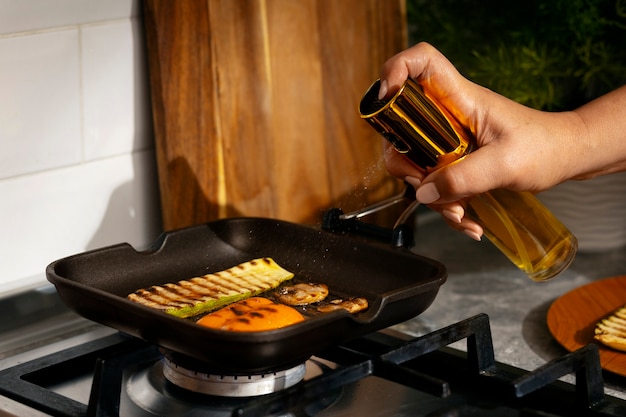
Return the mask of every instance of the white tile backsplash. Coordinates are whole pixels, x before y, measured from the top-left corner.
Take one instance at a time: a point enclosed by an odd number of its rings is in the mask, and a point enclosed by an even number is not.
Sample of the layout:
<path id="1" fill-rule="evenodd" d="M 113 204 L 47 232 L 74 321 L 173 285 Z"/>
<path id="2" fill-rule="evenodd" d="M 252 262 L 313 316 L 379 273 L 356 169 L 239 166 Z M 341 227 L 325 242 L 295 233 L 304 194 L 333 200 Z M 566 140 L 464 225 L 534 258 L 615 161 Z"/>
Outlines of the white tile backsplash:
<path id="1" fill-rule="evenodd" d="M 3 237 L 0 243 L 3 273 L 0 282 L 0 295 L 20 285 L 20 278 L 41 274 L 41 281 L 44 282 L 43 272 L 48 264 L 56 259 L 87 250 L 121 242 L 128 242 L 140 249 L 158 236 L 160 222 L 155 187 L 145 185 L 155 182 L 154 151 L 148 150 L 61 169 L 42 172 L 33 175 L 17 177 L 0 182 L 0 195 L 12 197 L 0 199 L 0 229 Z"/>
<path id="2" fill-rule="evenodd" d="M 149 244 L 160 232 L 159 201 L 151 123 L 145 51 L 138 0 L 0 0 L 0 234 L 0 260 L 4 271 L 0 278 L 0 297 L 23 286 L 46 283 L 44 269 L 48 263 L 61 257 L 118 242 L 129 242 L 139 248 Z"/>
<path id="3" fill-rule="evenodd" d="M 150 112 L 145 63 L 144 40 L 141 31 L 141 22 L 137 19 L 104 24 L 86 25 L 81 28 L 81 40 L 84 102 L 83 103 L 85 158 L 91 160 L 146 148 L 151 144 L 149 140 Z"/>
<path id="4" fill-rule="evenodd" d="M 0 39 L 0 179 L 81 162 L 82 147 L 80 127 L 80 75 L 78 47 L 79 43 L 79 31 L 75 28 L 24 36 Z"/>
<path id="5" fill-rule="evenodd" d="M 27 32 L 59 27 L 76 25 L 106 20 L 113 20 L 138 15 L 140 8 L 140 0 L 0 0 L 0 35 L 21 32 Z"/>

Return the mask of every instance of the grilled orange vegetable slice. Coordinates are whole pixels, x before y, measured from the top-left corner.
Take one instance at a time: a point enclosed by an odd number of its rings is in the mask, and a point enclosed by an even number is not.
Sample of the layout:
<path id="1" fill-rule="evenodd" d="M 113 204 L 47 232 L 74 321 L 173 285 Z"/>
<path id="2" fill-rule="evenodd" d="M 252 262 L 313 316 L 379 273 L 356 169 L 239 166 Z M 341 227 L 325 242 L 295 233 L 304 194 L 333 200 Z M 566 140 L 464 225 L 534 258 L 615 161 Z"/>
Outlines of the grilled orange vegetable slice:
<path id="1" fill-rule="evenodd" d="M 244 332 L 249 331 L 251 332 L 271 330 L 280 328 L 303 321 L 304 317 L 295 309 L 286 305 L 277 303 L 263 297 L 251 297 L 251 298 L 231 304 L 217 311 L 207 314 L 196 322 L 200 325 L 211 328 L 223 330 Z"/>

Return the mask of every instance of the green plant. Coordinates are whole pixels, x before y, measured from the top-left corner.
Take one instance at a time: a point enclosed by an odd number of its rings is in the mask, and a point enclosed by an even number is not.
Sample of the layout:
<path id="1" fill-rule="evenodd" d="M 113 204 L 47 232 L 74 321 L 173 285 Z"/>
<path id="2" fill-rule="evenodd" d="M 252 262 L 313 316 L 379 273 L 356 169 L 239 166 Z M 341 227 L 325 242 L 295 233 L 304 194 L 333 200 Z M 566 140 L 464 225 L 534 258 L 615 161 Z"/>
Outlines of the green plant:
<path id="1" fill-rule="evenodd" d="M 545 110 L 560 110 L 572 108 L 626 83 L 626 0 L 533 0 L 510 2 L 491 0 L 406 0 L 410 42 L 424 40 L 430 42 L 443 52 L 464 75 L 476 82 L 526 105 Z"/>

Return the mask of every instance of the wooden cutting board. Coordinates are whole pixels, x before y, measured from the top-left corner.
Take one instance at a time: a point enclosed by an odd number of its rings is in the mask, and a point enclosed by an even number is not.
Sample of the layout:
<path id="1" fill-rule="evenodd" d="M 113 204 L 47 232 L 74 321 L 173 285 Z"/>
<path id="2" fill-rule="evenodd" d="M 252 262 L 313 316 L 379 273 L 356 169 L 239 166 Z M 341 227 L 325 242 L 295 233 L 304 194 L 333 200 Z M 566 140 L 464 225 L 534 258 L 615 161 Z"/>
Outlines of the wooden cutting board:
<path id="1" fill-rule="evenodd" d="M 626 304 L 626 276 L 618 276 L 597 281 L 578 288 L 565 294 L 556 300 L 548 310 L 547 323 L 550 331 L 556 340 L 569 351 L 573 351 L 591 343 L 597 343 L 599 347 L 600 357 L 602 368 L 619 375 L 626 376 L 626 352 L 620 352 L 603 345 L 593 339 L 595 325 L 599 320 L 608 315 L 616 309 Z"/>
<path id="2" fill-rule="evenodd" d="M 404 0 L 184 0 L 144 0 L 144 11 L 163 223 L 166 230 L 232 216 L 261 216 L 312 224 L 318 222 L 323 211 L 333 207 L 341 207 L 348 211 L 396 193 L 403 185 L 387 174 L 381 162 L 381 139 L 358 115 L 358 103 L 368 87 L 376 79 L 385 60 L 407 46 Z"/>

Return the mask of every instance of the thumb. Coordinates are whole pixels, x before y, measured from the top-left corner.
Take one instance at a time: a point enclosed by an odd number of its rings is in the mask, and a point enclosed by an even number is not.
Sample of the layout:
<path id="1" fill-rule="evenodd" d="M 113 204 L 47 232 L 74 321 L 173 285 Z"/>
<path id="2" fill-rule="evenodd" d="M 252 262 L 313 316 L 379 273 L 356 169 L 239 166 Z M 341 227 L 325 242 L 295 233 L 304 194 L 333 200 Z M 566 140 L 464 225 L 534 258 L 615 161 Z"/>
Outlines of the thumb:
<path id="1" fill-rule="evenodd" d="M 456 202 L 487 191 L 505 186 L 504 171 L 494 162 L 494 158 L 489 156 L 488 147 L 478 149 L 478 150 L 427 175 L 416 192 L 416 199 L 423 204 L 429 204 L 434 203 L 439 204 Z"/>

